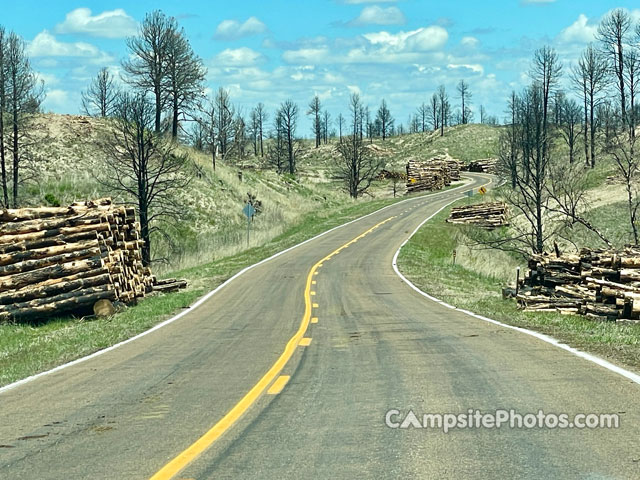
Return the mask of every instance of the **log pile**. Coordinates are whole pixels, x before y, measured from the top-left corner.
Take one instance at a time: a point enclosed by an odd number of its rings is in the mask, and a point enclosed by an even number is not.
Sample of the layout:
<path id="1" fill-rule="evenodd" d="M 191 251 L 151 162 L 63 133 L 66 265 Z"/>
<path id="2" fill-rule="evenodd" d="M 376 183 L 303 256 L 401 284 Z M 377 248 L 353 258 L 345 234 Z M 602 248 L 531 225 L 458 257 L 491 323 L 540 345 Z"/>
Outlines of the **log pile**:
<path id="1" fill-rule="evenodd" d="M 140 226 L 136 221 L 134 208 L 114 205 L 109 198 L 86 202 L 77 202 L 68 207 L 52 207 L 0 210 L 0 321 L 31 319 L 68 312 L 89 310 L 98 301 L 103 299 L 130 303 L 152 291 L 154 279 L 149 268 L 142 265 Z"/>
<path id="2" fill-rule="evenodd" d="M 507 225 L 508 209 L 507 205 L 503 202 L 495 202 L 491 203 L 483 203 L 452 208 L 449 218 L 445 221 L 449 223 L 460 224 L 468 224 L 488 229 L 492 229 Z"/>
<path id="3" fill-rule="evenodd" d="M 421 162 L 414 159 L 410 159 L 406 166 L 407 176 L 407 193 L 426 191 L 440 190 L 451 183 L 451 178 L 446 163 L 441 163 L 437 165 L 433 165 L 428 162 Z"/>
<path id="4" fill-rule="evenodd" d="M 464 170 L 471 172 L 496 174 L 496 169 L 497 159 L 483 159 L 470 162 L 464 169 Z"/>
<path id="5" fill-rule="evenodd" d="M 568 314 L 581 314 L 601 321 L 640 320 L 640 249 L 629 247 L 619 251 L 582 249 L 579 254 L 569 255 L 533 255 L 529 261 L 529 271 L 524 280 L 522 290 L 517 299 L 519 306 L 527 311 L 557 311 Z"/>

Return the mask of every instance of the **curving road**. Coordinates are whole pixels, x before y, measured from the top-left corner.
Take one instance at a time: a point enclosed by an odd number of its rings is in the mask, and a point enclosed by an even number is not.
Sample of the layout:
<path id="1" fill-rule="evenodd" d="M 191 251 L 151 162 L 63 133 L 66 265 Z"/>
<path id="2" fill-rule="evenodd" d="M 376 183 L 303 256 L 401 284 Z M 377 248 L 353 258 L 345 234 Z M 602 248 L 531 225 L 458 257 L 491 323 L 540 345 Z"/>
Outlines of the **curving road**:
<path id="1" fill-rule="evenodd" d="M 177 321 L 107 353 L 0 393 L 0 479 L 185 479 L 292 478 L 579 478 L 583 479 L 640 478 L 640 387 L 632 381 L 527 335 L 481 321 L 428 300 L 405 285 L 392 269 L 392 256 L 414 228 L 469 187 L 402 202 L 333 231 L 258 266 L 239 277 Z M 551 429 L 465 428 L 444 433 L 438 429 L 389 428 L 384 419 L 391 408 L 401 412 L 388 418 L 396 426 L 410 409 L 422 420 L 422 414 L 513 409 L 520 413 L 618 413 L 619 429 Z M 468 175 L 475 188 L 490 181 L 481 175 Z"/>

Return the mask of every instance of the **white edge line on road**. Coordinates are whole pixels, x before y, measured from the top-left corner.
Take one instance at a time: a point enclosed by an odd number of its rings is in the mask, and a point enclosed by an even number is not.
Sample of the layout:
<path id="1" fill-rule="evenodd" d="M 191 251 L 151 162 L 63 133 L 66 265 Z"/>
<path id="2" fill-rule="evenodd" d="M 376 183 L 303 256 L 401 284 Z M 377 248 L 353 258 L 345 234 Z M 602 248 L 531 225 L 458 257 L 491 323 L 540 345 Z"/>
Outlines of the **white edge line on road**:
<path id="1" fill-rule="evenodd" d="M 97 357 L 143 337 L 176 321 L 191 312 L 204 303 L 215 294 L 237 278 L 252 269 L 308 243 L 339 229 L 397 205 L 429 197 L 437 197 L 468 186 L 468 181 L 463 184 L 450 189 L 435 193 L 413 197 L 388 205 L 368 214 L 332 228 L 273 255 L 247 267 L 238 272 L 213 290 L 206 294 L 186 309 L 178 314 L 136 335 L 111 346 L 43 372 L 38 373 L 12 383 L 0 388 L 0 394 L 35 380 L 39 378 L 59 371 Z"/>
<path id="2" fill-rule="evenodd" d="M 401 250 L 422 226 L 452 203 L 464 197 L 459 197 L 452 200 L 437 211 L 428 217 L 422 222 L 418 226 L 401 245 L 395 253 L 392 261 L 392 265 L 395 272 L 406 284 L 418 293 L 430 300 L 450 309 L 456 310 L 477 319 L 520 332 L 534 337 L 586 360 L 596 364 L 622 376 L 640 385 L 640 375 L 625 369 L 599 357 L 582 351 L 565 344 L 550 336 L 534 331 L 523 328 L 510 325 L 485 317 L 464 309 L 460 309 L 428 294 L 417 287 L 400 272 L 397 265 L 397 260 Z"/>

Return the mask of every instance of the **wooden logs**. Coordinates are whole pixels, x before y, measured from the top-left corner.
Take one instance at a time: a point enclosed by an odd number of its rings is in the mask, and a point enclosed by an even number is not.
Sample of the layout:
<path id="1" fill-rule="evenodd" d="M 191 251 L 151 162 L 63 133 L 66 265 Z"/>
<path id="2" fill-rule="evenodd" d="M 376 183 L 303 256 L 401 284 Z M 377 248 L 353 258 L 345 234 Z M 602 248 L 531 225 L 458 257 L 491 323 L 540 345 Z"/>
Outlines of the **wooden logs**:
<path id="1" fill-rule="evenodd" d="M 464 169 L 464 170 L 471 172 L 486 173 L 496 173 L 496 169 L 497 159 L 483 159 L 470 162 Z"/>
<path id="2" fill-rule="evenodd" d="M 131 302 L 153 290 L 153 278 L 150 269 L 142 266 L 140 227 L 133 208 L 113 205 L 111 198 L 85 202 L 77 202 L 67 207 L 52 207 L 0 210 L 0 321 L 42 318 L 46 316 L 76 311 L 88 313 L 98 300 Z"/>
<path id="3" fill-rule="evenodd" d="M 527 311 L 539 311 L 543 309 L 560 312 L 566 305 L 567 298 L 579 302 L 579 313 L 595 320 L 608 321 L 618 319 L 636 320 L 640 318 L 640 250 L 636 247 L 628 247 L 621 251 L 581 249 L 578 255 L 532 255 L 529 260 L 529 270 L 524 280 L 518 300 L 519 305 Z"/>
<path id="4" fill-rule="evenodd" d="M 493 229 L 501 226 L 508 225 L 507 221 L 508 209 L 506 203 L 500 202 L 493 202 L 462 206 L 453 208 L 449 217 L 446 221 L 449 223 L 460 224 L 469 224 L 489 229 Z"/>

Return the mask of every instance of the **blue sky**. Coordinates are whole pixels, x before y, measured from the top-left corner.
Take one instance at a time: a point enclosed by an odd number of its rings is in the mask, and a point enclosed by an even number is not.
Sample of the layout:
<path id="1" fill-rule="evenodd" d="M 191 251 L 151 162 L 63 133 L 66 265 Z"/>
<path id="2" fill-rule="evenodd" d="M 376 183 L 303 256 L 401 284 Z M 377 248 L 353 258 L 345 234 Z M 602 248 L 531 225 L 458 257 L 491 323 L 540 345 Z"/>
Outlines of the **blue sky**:
<path id="1" fill-rule="evenodd" d="M 59 113 L 79 113 L 81 94 L 100 67 L 106 66 L 119 76 L 121 59 L 127 55 L 125 37 L 134 34 L 145 13 L 157 8 L 178 19 L 208 69 L 208 88 L 228 87 L 235 103 L 246 113 L 260 100 L 272 111 L 284 99 L 293 98 L 305 112 L 309 99 L 317 93 L 334 118 L 341 112 L 346 113 L 349 93 L 358 91 L 374 111 L 384 97 L 397 121 L 406 123 L 410 114 L 441 84 L 445 84 L 455 104 L 455 84 L 463 77 L 471 86 L 474 111 L 482 103 L 490 114 L 502 117 L 508 92 L 526 85 L 529 61 L 534 50 L 545 44 L 555 47 L 568 69 L 592 37 L 599 19 L 614 7 L 628 8 L 636 19 L 640 19 L 640 4 L 626 1 L 514 0 L 501 1 L 359 0 L 166 1 L 162 0 L 129 2 L 79 1 L 25 2 L 5 2 L 0 23 L 25 38 L 34 68 L 45 82 L 47 93 L 44 109 Z M 309 122 L 303 119 L 301 133 L 308 136 Z"/>

